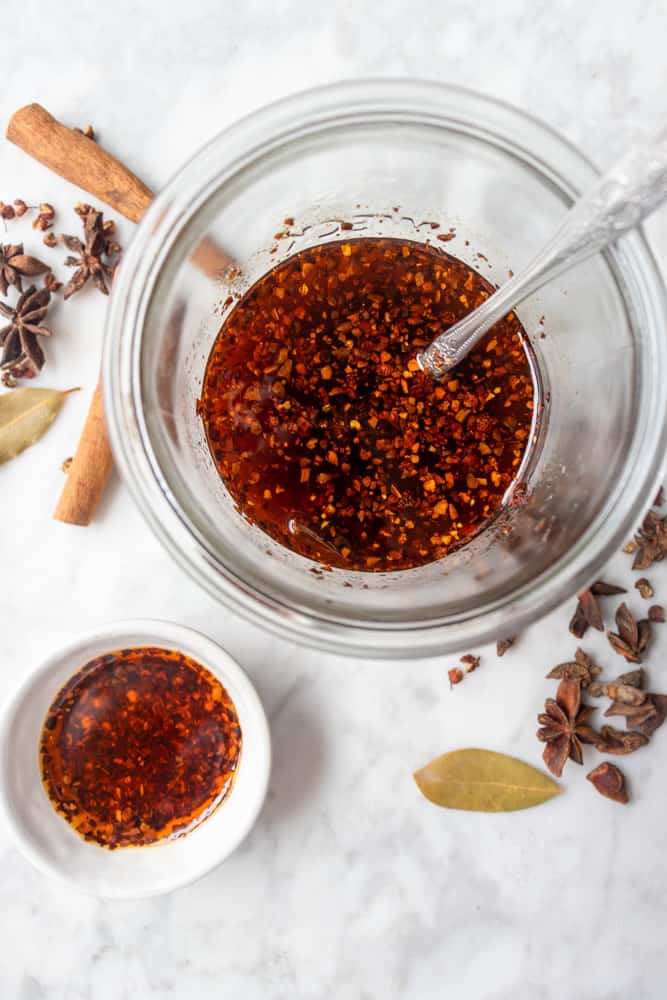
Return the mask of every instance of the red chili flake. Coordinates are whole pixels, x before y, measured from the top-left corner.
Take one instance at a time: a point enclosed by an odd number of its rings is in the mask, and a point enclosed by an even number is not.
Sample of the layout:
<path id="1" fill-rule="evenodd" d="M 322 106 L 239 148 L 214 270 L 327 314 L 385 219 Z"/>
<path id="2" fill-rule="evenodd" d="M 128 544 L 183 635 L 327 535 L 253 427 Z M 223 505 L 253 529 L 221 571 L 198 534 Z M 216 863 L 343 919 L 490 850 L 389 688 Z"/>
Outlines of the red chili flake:
<path id="1" fill-rule="evenodd" d="M 463 680 L 463 671 L 459 668 L 455 667 L 448 670 L 448 677 L 450 684 L 450 688 L 459 683 Z"/>
<path id="2" fill-rule="evenodd" d="M 230 793 L 240 757 L 242 738 L 236 709 L 224 686 L 205 667 L 180 652 L 154 647 L 139 647 L 114 651 L 89 661 L 66 683 L 51 704 L 43 726 L 40 745 L 41 776 L 52 805 L 83 838 L 106 848 L 146 845 L 181 835 L 199 823 Z"/>
<path id="3" fill-rule="evenodd" d="M 508 315 L 446 381 L 438 383 L 419 369 L 415 356 L 438 334 L 492 294 L 494 288 L 468 265 L 424 244 L 395 239 L 364 237 L 320 244 L 293 255 L 265 274 L 228 313 L 211 352 L 198 408 L 217 469 L 242 514 L 283 545 L 326 565 L 376 572 L 407 569 L 440 559 L 479 532 L 501 510 L 529 444 L 534 401 L 533 383 L 524 332 L 514 314 Z M 525 490 L 517 491 L 515 503 L 525 498 Z"/>
<path id="4" fill-rule="evenodd" d="M 481 658 L 472 654 L 467 654 L 460 657 L 460 661 L 464 666 L 465 673 L 470 673 L 477 669 L 479 666 Z"/>

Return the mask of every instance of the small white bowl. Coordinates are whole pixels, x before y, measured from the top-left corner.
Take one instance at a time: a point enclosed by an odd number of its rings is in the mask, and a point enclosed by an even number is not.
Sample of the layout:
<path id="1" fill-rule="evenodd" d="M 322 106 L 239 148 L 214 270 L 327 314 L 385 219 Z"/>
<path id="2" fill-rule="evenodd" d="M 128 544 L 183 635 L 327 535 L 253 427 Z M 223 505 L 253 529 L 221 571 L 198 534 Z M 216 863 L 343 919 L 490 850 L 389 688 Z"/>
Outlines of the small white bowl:
<path id="1" fill-rule="evenodd" d="M 163 621 L 138 620 L 113 623 L 82 635 L 48 657 L 25 680 L 8 703 L 0 719 L 0 807 L 17 846 L 40 871 L 67 881 L 91 895 L 117 899 L 146 897 L 166 893 L 196 880 L 227 858 L 247 835 L 259 814 L 266 795 L 271 761 L 270 736 L 266 716 L 256 691 L 242 669 L 220 646 L 196 631 Z M 84 841 L 52 807 L 41 781 L 38 753 L 41 731 L 48 708 L 63 684 L 91 658 L 114 649 L 150 645 L 179 650 L 195 659 L 217 676 L 227 689 L 237 709 L 243 742 L 239 768 L 230 794 L 213 813 L 189 833 L 171 841 L 138 848 L 122 848 L 111 851 Z"/>

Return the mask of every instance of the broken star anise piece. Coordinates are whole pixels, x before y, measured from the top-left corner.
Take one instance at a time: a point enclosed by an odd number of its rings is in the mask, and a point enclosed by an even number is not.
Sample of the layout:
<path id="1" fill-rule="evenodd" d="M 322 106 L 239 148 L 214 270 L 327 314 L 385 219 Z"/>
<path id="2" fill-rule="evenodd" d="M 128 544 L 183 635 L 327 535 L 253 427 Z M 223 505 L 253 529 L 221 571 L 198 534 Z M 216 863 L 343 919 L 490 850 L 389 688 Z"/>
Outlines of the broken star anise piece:
<path id="1" fill-rule="evenodd" d="M 595 746 L 600 752 L 618 755 L 625 755 L 633 752 L 649 743 L 649 737 L 640 732 L 634 731 L 623 731 L 609 725 L 604 725 L 601 729 Z"/>
<path id="2" fill-rule="evenodd" d="M 649 703 L 653 710 L 652 714 L 648 714 L 639 722 L 636 721 L 632 723 L 644 736 L 651 737 L 656 730 L 662 725 L 667 717 L 667 695 L 655 694 L 649 694 Z M 626 718 L 626 725 L 630 725 L 630 720 Z"/>
<path id="3" fill-rule="evenodd" d="M 587 724 L 590 716 L 595 710 L 592 706 L 581 706 L 581 688 L 578 680 L 565 679 L 560 682 L 555 700 L 548 697 L 545 703 L 545 712 L 537 716 L 541 727 L 537 732 L 538 739 L 546 744 L 543 753 L 544 763 L 556 777 L 560 777 L 564 766 L 568 757 L 579 764 L 583 763 L 582 743 L 593 744 L 599 740 L 599 736 L 593 728 Z"/>
<path id="4" fill-rule="evenodd" d="M 591 585 L 590 590 L 595 596 L 610 596 L 619 595 L 627 592 L 625 588 L 617 585 L 611 584 L 601 580 L 597 580 Z"/>
<path id="5" fill-rule="evenodd" d="M 592 658 L 582 649 L 577 648 L 574 661 L 568 661 L 557 665 L 546 675 L 547 679 L 559 679 L 578 680 L 582 688 L 587 688 L 602 671 L 600 667 L 596 665 Z"/>
<path id="6" fill-rule="evenodd" d="M 588 693 L 593 697 L 599 697 L 606 696 L 616 702 L 634 707 L 642 705 L 647 701 L 648 697 L 647 693 L 634 685 L 628 684 L 621 682 L 596 682 L 589 684 Z"/>
<path id="7" fill-rule="evenodd" d="M 662 560 L 667 553 L 667 516 L 662 518 L 654 511 L 649 511 L 645 517 L 639 530 L 634 536 L 635 552 L 632 568 L 636 570 L 647 570 L 654 562 Z"/>
<path id="8" fill-rule="evenodd" d="M 44 355 L 38 340 L 38 336 L 51 336 L 51 330 L 41 324 L 47 312 L 51 294 L 48 288 L 43 288 L 38 291 L 33 285 L 21 294 L 13 309 L 5 303 L 0 302 L 0 314 L 10 321 L 0 329 L 0 344 L 2 351 L 0 358 L 0 369 L 8 371 L 15 377 L 31 377 L 41 369 L 44 363 Z"/>
<path id="9" fill-rule="evenodd" d="M 598 579 L 588 589 L 581 592 L 577 595 L 577 604 L 569 626 L 570 633 L 581 639 L 590 626 L 599 631 L 604 631 L 603 619 L 598 597 L 603 596 L 609 596 L 621 594 L 626 592 L 624 588 Z"/>
<path id="10" fill-rule="evenodd" d="M 15 286 L 20 293 L 22 290 L 22 277 L 31 277 L 46 273 L 50 270 L 49 266 L 34 257 L 24 254 L 22 243 L 14 245 L 0 245 L 0 293 L 6 296 L 9 286 Z"/>
<path id="11" fill-rule="evenodd" d="M 605 717 L 623 716 L 625 719 L 627 727 L 636 728 L 644 731 L 642 727 L 648 722 L 656 717 L 658 710 L 653 701 L 654 696 L 649 694 L 646 701 L 640 705 L 628 705 L 618 701 L 613 701 L 604 713 Z"/>
<path id="12" fill-rule="evenodd" d="M 615 619 L 618 632 L 607 631 L 607 636 L 610 644 L 614 650 L 625 658 L 628 662 L 641 663 L 641 654 L 645 649 L 651 637 L 651 624 L 648 619 L 636 620 L 625 603 L 622 603 L 617 610 Z"/>
<path id="13" fill-rule="evenodd" d="M 609 762 L 603 762 L 595 768 L 586 776 L 600 794 L 618 803 L 625 804 L 629 801 L 624 775 L 616 765 Z"/>
<path id="14" fill-rule="evenodd" d="M 77 268 L 62 293 L 65 299 L 79 291 L 91 280 L 103 294 L 108 295 L 116 265 L 111 260 L 113 249 L 110 245 L 102 213 L 90 208 L 82 218 L 84 230 L 84 241 L 69 235 L 63 235 L 62 240 L 66 247 L 78 256 L 68 256 L 65 260 L 65 265 Z"/>

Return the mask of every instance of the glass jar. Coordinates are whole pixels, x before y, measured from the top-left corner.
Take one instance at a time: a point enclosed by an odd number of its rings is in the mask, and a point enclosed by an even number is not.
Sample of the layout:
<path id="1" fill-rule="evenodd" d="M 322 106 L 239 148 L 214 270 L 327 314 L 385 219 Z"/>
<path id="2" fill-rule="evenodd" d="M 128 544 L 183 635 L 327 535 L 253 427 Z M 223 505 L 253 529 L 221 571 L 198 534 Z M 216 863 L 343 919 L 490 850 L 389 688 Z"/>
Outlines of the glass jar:
<path id="1" fill-rule="evenodd" d="M 420 82 L 383 80 L 344 83 L 299 94 L 261 110 L 224 131 L 190 161 L 156 199 L 138 229 L 120 271 L 109 311 L 104 360 L 105 404 L 113 447 L 120 471 L 152 528 L 180 564 L 226 605 L 280 635 L 336 652 L 380 657 L 415 657 L 451 651 L 515 633 L 582 587 L 623 542 L 659 483 L 665 451 L 667 312 L 663 282 L 641 232 L 633 232 L 521 304 L 517 311 L 533 346 L 542 379 L 544 409 L 532 451 L 522 473 L 522 503 L 508 503 L 495 522 L 465 546 L 440 561 L 412 570 L 389 573 L 319 572 L 315 563 L 280 546 L 239 514 L 214 468 L 196 407 L 207 359 L 233 291 L 243 290 L 285 256 L 319 241 L 340 238 L 340 223 L 353 224 L 346 237 L 381 235 L 433 241 L 432 221 L 456 234 L 444 247 L 499 284 L 526 263 L 551 234 L 574 199 L 594 183 L 597 171 L 575 148 L 543 124 L 495 100 L 455 87 Z"/>

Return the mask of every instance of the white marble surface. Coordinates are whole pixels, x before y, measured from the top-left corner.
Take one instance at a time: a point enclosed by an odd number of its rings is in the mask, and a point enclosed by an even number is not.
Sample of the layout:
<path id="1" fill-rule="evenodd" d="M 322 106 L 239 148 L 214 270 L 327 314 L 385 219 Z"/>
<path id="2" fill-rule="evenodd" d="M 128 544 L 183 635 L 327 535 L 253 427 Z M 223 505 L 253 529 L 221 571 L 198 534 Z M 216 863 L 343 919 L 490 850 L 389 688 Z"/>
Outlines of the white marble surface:
<path id="1" fill-rule="evenodd" d="M 141 521 L 123 487 L 114 481 L 95 525 L 82 531 L 54 523 L 49 516 L 62 481 L 60 463 L 72 451 L 95 379 L 105 301 L 92 292 L 54 318 L 59 331 L 42 384 L 83 386 L 43 443 L 0 471 L 0 698 L 17 682 L 32 661 L 77 630 L 123 616 L 167 617 L 204 629 L 227 646 L 254 678 L 272 719 L 275 766 L 268 804 L 251 837 L 229 862 L 199 883 L 164 899 L 115 905 L 84 898 L 38 875 L 0 833 L 0 996 L 5 1000 L 109 1000 L 158 998 L 214 1000 L 440 1000 L 606 1000 L 662 998 L 667 867 L 665 857 L 667 731 L 626 763 L 635 802 L 625 810 L 597 797 L 574 764 L 568 768 L 565 796 L 547 806 L 521 814 L 489 817 L 440 811 L 418 796 L 412 770 L 445 749 L 482 744 L 539 763 L 534 716 L 551 685 L 542 679 L 548 665 L 571 654 L 564 608 L 527 632 L 502 662 L 486 649 L 481 669 L 450 694 L 445 677 L 452 660 L 406 664 L 351 662 L 278 642 L 217 606 L 172 564 Z M 646 128 L 664 123 L 667 64 L 664 58 L 667 10 L 662 2 L 504 0 L 496 5 L 427 0 L 316 4 L 309 0 L 254 0 L 226 5 L 212 0 L 55 4 L 26 0 L 4 19 L 0 122 L 24 102 L 39 100 L 72 124 L 94 122 L 104 142 L 156 187 L 210 135 L 242 113 L 302 86 L 358 75 L 419 75 L 467 84 L 501 96 L 547 119 L 604 165 Z M 3 142 L 0 146 L 0 197 L 73 203 L 72 190 Z M 649 659 L 655 687 L 665 689 L 666 630 Z M 664 210 L 649 229 L 663 263 L 667 260 L 667 214 Z M 667 603 L 667 567 L 650 574 Z M 587 646 L 603 655 L 605 643 L 597 637 Z"/>

